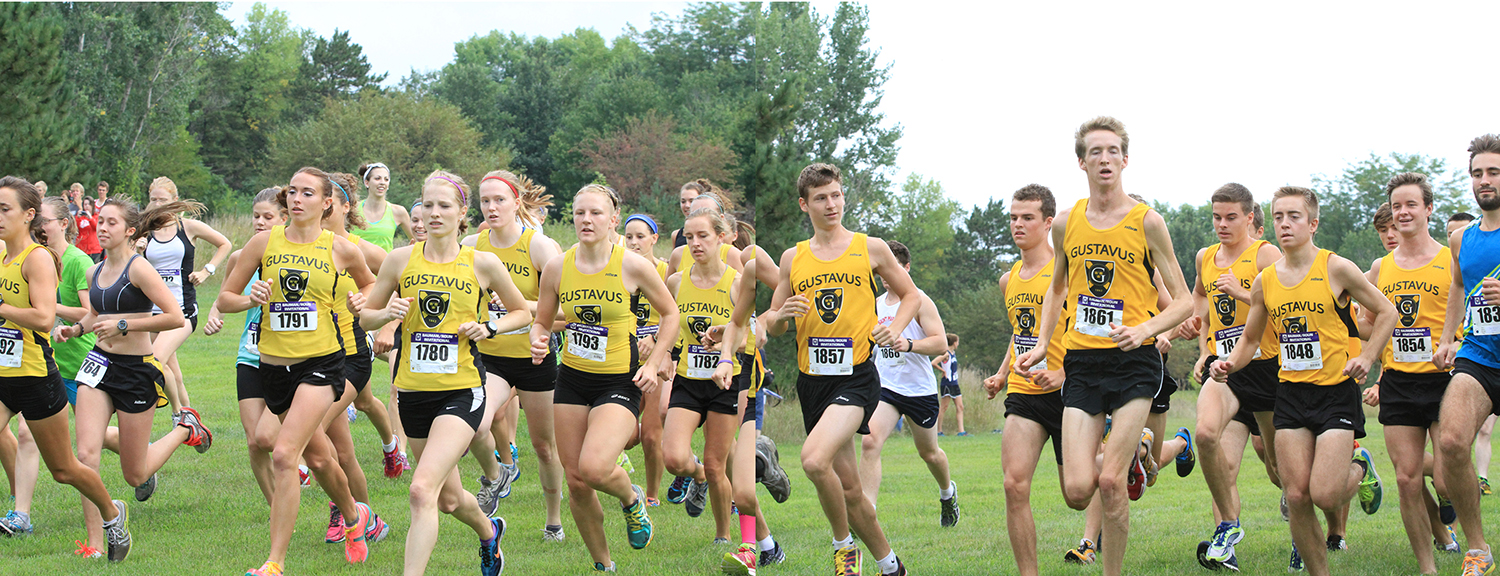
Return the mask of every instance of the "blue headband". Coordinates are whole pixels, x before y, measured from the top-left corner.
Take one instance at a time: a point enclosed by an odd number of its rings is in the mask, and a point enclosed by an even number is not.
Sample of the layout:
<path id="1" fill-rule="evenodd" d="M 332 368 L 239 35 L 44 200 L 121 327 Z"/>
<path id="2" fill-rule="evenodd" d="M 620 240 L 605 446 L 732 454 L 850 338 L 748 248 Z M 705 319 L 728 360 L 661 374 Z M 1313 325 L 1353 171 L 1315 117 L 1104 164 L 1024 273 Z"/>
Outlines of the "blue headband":
<path id="1" fill-rule="evenodd" d="M 337 181 L 330 178 L 329 181 L 342 192 L 345 197 L 347 203 L 352 203 L 352 199 L 351 199 L 349 194 Z"/>
<path id="2" fill-rule="evenodd" d="M 659 234 L 658 226 L 651 217 L 643 214 L 633 214 L 625 220 L 625 225 L 628 225 L 633 220 L 638 220 L 644 222 L 651 230 L 653 234 Z"/>

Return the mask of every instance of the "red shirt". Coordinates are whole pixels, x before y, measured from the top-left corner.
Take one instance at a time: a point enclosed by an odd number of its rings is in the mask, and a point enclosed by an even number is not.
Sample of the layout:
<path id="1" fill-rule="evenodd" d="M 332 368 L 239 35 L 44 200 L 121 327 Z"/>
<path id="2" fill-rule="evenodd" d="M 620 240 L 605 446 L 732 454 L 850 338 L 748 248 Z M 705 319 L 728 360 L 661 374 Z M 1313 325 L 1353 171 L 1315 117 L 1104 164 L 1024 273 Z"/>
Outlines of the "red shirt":
<path id="1" fill-rule="evenodd" d="M 77 241 L 75 245 L 82 251 L 87 254 L 92 255 L 100 253 L 102 249 L 97 239 L 97 221 L 95 216 L 86 214 L 85 210 L 80 212 L 75 218 L 79 231 Z"/>

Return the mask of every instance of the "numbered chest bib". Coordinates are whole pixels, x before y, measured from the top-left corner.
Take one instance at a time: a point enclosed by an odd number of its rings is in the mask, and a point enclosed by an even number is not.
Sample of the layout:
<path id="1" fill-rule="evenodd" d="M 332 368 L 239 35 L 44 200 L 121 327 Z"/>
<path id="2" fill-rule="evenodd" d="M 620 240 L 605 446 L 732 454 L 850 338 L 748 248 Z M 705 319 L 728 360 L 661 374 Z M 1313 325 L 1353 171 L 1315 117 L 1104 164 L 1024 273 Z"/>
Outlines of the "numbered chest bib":
<path id="1" fill-rule="evenodd" d="M 183 285 L 183 277 L 181 269 L 155 269 L 169 287 L 179 287 Z"/>
<path id="2" fill-rule="evenodd" d="M 411 373 L 457 374 L 458 340 L 457 334 L 430 332 L 416 332 L 412 336 L 409 352 Z"/>
<path id="3" fill-rule="evenodd" d="M 247 338 L 245 348 L 248 353 L 253 356 L 259 356 L 260 327 L 260 323 L 254 322 L 247 325 Z"/>
<path id="4" fill-rule="evenodd" d="M 1039 343 L 1039 337 L 1033 336 L 1014 335 L 1012 338 L 1013 356 L 1013 361 L 1022 355 L 1036 348 Z M 1045 355 L 1040 361 L 1031 368 L 1032 371 L 1043 371 L 1048 370 Z"/>
<path id="5" fill-rule="evenodd" d="M 316 331 L 318 324 L 318 308 L 315 302 L 274 302 L 269 304 L 270 327 L 272 331 L 281 332 Z"/>
<path id="6" fill-rule="evenodd" d="M 488 305 L 489 321 L 497 321 L 509 312 L 504 307 L 492 302 Z M 528 325 L 511 331 L 499 333 L 501 335 L 506 335 L 529 334 L 530 327 Z"/>
<path id="7" fill-rule="evenodd" d="M 893 348 L 887 347 L 876 347 L 876 360 L 878 366 L 888 368 L 899 368 L 904 362 L 903 353 Z"/>
<path id="8" fill-rule="evenodd" d="M 569 354 L 584 359 L 597 362 L 604 362 L 606 358 L 606 351 L 608 347 L 609 328 L 600 326 L 576 323 L 568 323 L 567 328 L 568 335 L 567 350 Z"/>
<path id="9" fill-rule="evenodd" d="M 1123 324 L 1123 317 L 1124 307 L 1123 300 L 1093 297 L 1088 295 L 1078 295 L 1078 308 L 1075 320 L 1075 331 L 1081 334 L 1100 337 L 1109 337 L 1110 323 Z"/>
<path id="10" fill-rule="evenodd" d="M 104 375 L 107 371 L 110 363 L 108 359 L 97 351 L 89 351 L 76 376 L 75 380 L 79 383 L 95 388 L 100 384 Z"/>
<path id="11" fill-rule="evenodd" d="M 1323 360 L 1319 335 L 1315 332 L 1283 333 L 1278 335 L 1281 349 L 1281 369 L 1289 371 L 1299 371 L 1320 370 L 1323 366 Z"/>
<path id="12" fill-rule="evenodd" d="M 1244 325 L 1228 327 L 1214 332 L 1215 350 L 1216 354 L 1222 359 L 1227 359 L 1234 350 L 1240 341 L 1245 329 Z M 1258 345 L 1252 358 L 1259 358 L 1261 354 Z"/>
<path id="13" fill-rule="evenodd" d="M 705 380 L 712 378 L 720 356 L 718 352 L 711 351 L 700 345 L 688 345 L 686 362 L 689 362 L 687 370 L 687 378 Z"/>
<path id="14" fill-rule="evenodd" d="M 852 374 L 853 344 L 853 338 L 825 338 L 816 337 L 808 339 L 808 348 L 809 370 L 812 375 L 826 375 L 831 376 Z"/>
<path id="15" fill-rule="evenodd" d="M 644 338 L 645 336 L 656 335 L 661 327 L 658 325 L 652 325 L 648 326 L 641 326 L 636 328 L 636 336 Z"/>
<path id="16" fill-rule="evenodd" d="M 1475 295 L 1468 298 L 1467 305 L 1468 319 L 1473 335 L 1491 335 L 1500 334 L 1500 305 L 1488 305 L 1482 295 Z"/>
<path id="17" fill-rule="evenodd" d="M 22 332 L 12 328 L 0 328 L 0 366 L 12 368 L 19 368 L 22 364 L 25 345 Z"/>
<path id="18" fill-rule="evenodd" d="M 1393 333 L 1391 344 L 1395 361 L 1405 363 L 1423 363 L 1432 361 L 1432 342 L 1430 329 L 1426 327 L 1418 328 L 1396 328 Z"/>

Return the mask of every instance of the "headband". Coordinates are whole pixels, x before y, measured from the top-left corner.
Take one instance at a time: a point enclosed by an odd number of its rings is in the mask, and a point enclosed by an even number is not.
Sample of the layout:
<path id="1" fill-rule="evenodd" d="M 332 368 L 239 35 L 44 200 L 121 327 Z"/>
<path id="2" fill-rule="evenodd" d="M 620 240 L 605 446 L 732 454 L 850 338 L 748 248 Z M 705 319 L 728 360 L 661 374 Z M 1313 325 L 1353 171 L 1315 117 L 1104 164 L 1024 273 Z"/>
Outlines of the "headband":
<path id="1" fill-rule="evenodd" d="M 502 178 L 498 176 L 489 176 L 482 179 L 480 183 L 482 184 L 485 181 L 492 180 L 496 180 L 500 181 L 504 183 L 512 190 L 515 196 L 519 201 L 520 197 L 519 192 L 514 185 Z"/>
<path id="2" fill-rule="evenodd" d="M 384 164 L 380 162 L 375 162 L 367 165 L 364 171 L 361 175 L 362 179 L 367 179 L 370 172 L 377 168 L 384 168 L 390 171 L 389 167 Z"/>
<path id="3" fill-rule="evenodd" d="M 460 195 L 461 203 L 467 206 L 467 197 L 463 187 L 453 180 L 444 176 L 439 175 L 433 177 L 428 180 L 429 183 L 437 179 L 443 180 L 455 186 Z"/>
<path id="4" fill-rule="evenodd" d="M 625 219 L 625 225 L 628 225 L 633 220 L 638 220 L 643 222 L 649 227 L 653 234 L 659 234 L 658 224 L 649 216 L 642 214 L 633 214 Z"/>
<path id="5" fill-rule="evenodd" d="M 695 200 L 698 198 L 707 198 L 715 202 L 719 212 L 722 213 L 725 211 L 723 206 L 716 195 L 711 194 L 707 193 L 703 193 L 693 199 Z"/>
<path id="6" fill-rule="evenodd" d="M 346 200 L 346 204 L 352 204 L 352 200 L 349 194 L 335 179 L 329 178 L 329 181 L 342 192 Z"/>
<path id="7" fill-rule="evenodd" d="M 422 201 L 419 200 L 413 204 L 410 211 L 414 211 L 418 208 L 423 205 Z"/>

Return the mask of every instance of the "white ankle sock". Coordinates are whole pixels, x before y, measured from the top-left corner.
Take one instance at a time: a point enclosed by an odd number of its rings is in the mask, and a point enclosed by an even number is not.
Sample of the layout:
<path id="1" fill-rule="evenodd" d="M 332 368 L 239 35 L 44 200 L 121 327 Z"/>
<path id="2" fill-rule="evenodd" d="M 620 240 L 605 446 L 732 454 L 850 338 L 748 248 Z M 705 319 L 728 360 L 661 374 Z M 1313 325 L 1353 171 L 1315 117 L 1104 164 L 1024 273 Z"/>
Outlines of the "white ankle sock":
<path id="1" fill-rule="evenodd" d="M 833 547 L 836 549 L 840 549 L 845 547 L 854 546 L 854 538 L 852 534 L 841 540 L 833 540 Z"/>
<path id="2" fill-rule="evenodd" d="M 758 545 L 761 551 L 768 551 L 774 549 L 777 544 L 772 536 L 768 535 L 767 537 L 759 541 Z"/>
<path id="3" fill-rule="evenodd" d="M 956 491 L 956 487 L 950 481 L 949 487 L 945 489 L 940 489 L 940 499 L 945 500 L 951 499 L 955 497 Z"/>
<path id="4" fill-rule="evenodd" d="M 896 571 L 898 564 L 897 557 L 893 550 L 886 557 L 878 560 L 877 564 L 882 574 L 890 574 Z"/>

